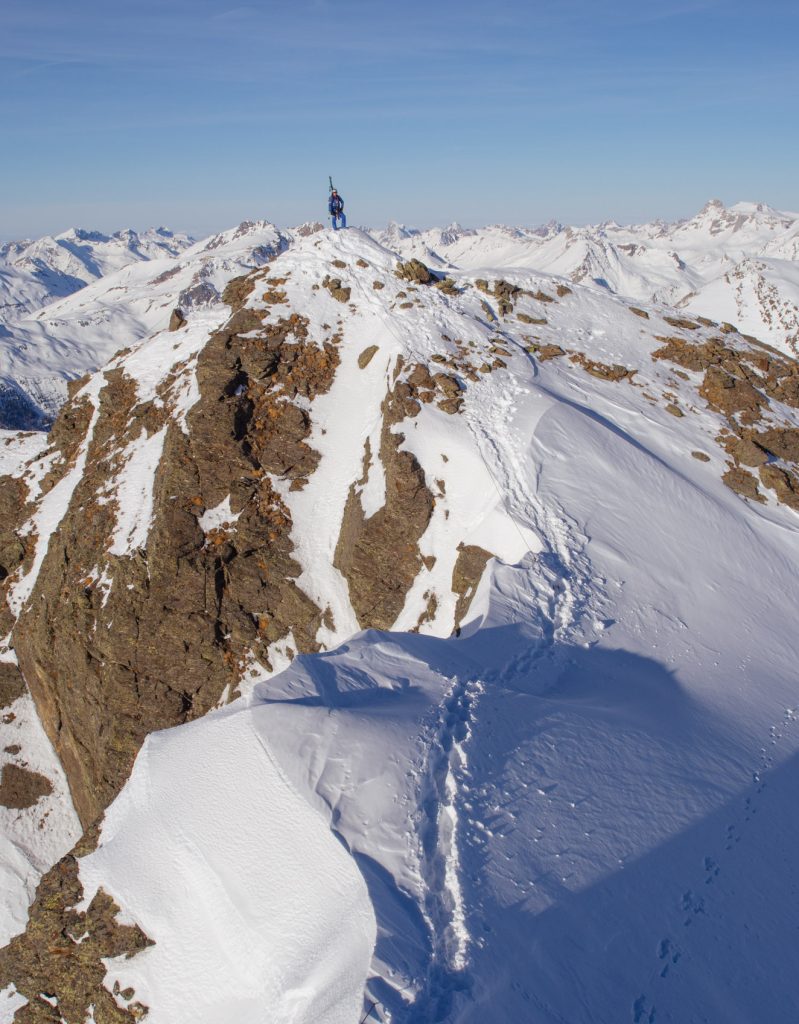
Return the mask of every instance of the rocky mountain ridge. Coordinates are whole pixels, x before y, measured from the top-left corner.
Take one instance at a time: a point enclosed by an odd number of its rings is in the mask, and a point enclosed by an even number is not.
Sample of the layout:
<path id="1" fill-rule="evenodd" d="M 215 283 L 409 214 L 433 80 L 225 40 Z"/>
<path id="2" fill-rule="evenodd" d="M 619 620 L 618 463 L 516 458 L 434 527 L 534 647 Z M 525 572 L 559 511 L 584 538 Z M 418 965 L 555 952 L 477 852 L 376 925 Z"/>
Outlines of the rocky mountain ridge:
<path id="1" fill-rule="evenodd" d="M 158 327 L 176 306 L 187 312 L 217 303 L 225 283 L 234 272 L 262 265 L 291 241 L 270 223 L 252 221 L 190 245 L 181 243 L 176 253 L 152 250 L 147 259 L 128 260 L 121 270 L 104 275 L 64 299 L 50 302 L 31 315 L 7 324 L 0 340 L 0 428 L 41 429 L 48 426 L 67 397 L 68 383 L 105 364 L 118 349 L 133 346 Z"/>
<path id="2" fill-rule="evenodd" d="M 157 294 L 178 307 L 207 303 L 220 294 L 213 264 L 237 259 L 242 270 L 260 264 L 275 247 L 286 247 L 323 227 L 315 222 L 282 231 L 260 220 L 196 243 L 162 228 L 139 235 L 126 230 L 110 236 L 75 229 L 59 237 L 6 245 L 0 258 L 0 282 L 15 297 L 0 320 L 0 427 L 41 429 L 49 424 L 66 396 L 66 383 L 104 364 L 119 347 L 139 341 L 155 328 L 162 307 L 151 298 Z M 439 269 L 526 268 L 568 277 L 572 281 L 606 289 L 640 302 L 660 302 L 720 321 L 732 322 L 744 332 L 795 356 L 799 323 L 799 218 L 758 203 L 739 203 L 728 209 L 715 199 L 694 217 L 671 224 L 660 221 L 626 228 L 612 222 L 574 229 L 555 222 L 536 228 L 495 226 L 465 229 L 459 225 L 421 231 L 395 224 L 370 234 L 386 247 Z"/>
<path id="3" fill-rule="evenodd" d="M 692 563 L 648 592 L 640 581 L 668 545 L 654 529 L 683 536 L 692 523 L 700 551 L 716 533 L 710 514 L 738 541 L 745 536 L 788 588 L 799 505 L 799 364 L 723 323 L 657 305 L 635 305 L 604 290 L 538 272 L 445 271 L 397 255 L 362 232 L 312 231 L 290 243 L 263 225 L 258 260 L 252 260 L 252 229 L 229 232 L 168 270 L 141 278 L 142 319 L 158 326 L 96 373 L 74 383 L 42 450 L 16 435 L 5 437 L 6 475 L 0 478 L 0 666 L 5 690 L 8 786 L 49 743 L 51 764 L 36 763 L 52 792 L 38 794 L 33 779 L 5 829 L 28 858 L 26 872 L 5 868 L 29 900 L 33 876 L 43 875 L 29 921 L 6 922 L 9 944 L 0 962 L 1 982 L 22 995 L 18 1021 L 86 1020 L 168 1019 L 146 967 L 174 949 L 107 878 L 88 888 L 90 866 L 131 841 L 121 825 L 102 825 L 109 804 L 123 809 L 136 755 L 154 731 L 233 720 L 237 710 L 299 691 L 301 708 L 350 708 L 342 695 L 366 686 L 346 649 L 361 630 L 390 630 L 398 647 L 381 666 L 389 688 L 418 701 L 413 680 L 429 671 L 424 700 L 450 724 L 425 731 L 419 772 L 444 773 L 396 800 L 453 806 L 445 786 L 471 731 L 483 677 L 520 685 L 531 650 L 594 645 L 622 617 L 623 644 L 654 629 L 671 586 L 670 627 L 699 613 L 681 606 L 697 582 Z M 397 1021 L 454 1004 L 452 984 L 469 959 L 457 869 L 444 812 L 427 833 L 416 823 L 402 865 L 385 859 L 407 822 L 380 852 L 357 832 L 357 788 L 344 799 L 328 778 L 330 764 L 317 777 L 349 848 L 363 846 L 390 877 L 394 901 L 416 900 L 434 935 L 428 959 L 416 966 L 381 948 L 369 976 Z M 108 986 L 101 958 L 140 951 L 130 962 L 137 982 Z M 715 627 L 703 622 L 678 661 L 685 671 Z M 470 644 L 437 665 L 431 651 L 461 634 Z M 174 295 L 208 286 L 167 325 Z M 347 1020 L 360 979 L 348 989 L 329 1021 Z M 352 647 L 381 661 L 380 633 Z M 282 674 L 299 653 L 311 682 Z M 788 678 L 777 647 L 771 665 L 776 689 Z M 565 465 L 556 500 L 544 482 Z M 763 588 L 752 570 L 740 573 L 741 587 Z M 621 593 L 627 578 L 638 579 L 629 608 Z M 514 642 L 491 643 L 491 629 L 507 630 Z M 760 632 L 780 635 L 779 613 Z M 48 799 L 64 812 L 50 825 Z M 314 995 L 303 1021 L 322 1011 Z M 597 504 L 614 508 L 604 526 Z M 439 764 L 439 745 L 457 759 Z M 636 605 L 653 609 L 641 626 Z M 721 547 L 710 554 L 731 571 Z"/>

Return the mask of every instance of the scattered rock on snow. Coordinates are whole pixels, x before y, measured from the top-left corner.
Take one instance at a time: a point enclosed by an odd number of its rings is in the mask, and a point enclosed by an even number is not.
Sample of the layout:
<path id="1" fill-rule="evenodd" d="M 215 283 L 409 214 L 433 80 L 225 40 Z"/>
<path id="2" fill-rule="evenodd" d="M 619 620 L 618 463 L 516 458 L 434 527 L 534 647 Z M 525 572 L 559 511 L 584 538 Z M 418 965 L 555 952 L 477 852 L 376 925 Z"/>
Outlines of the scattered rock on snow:
<path id="1" fill-rule="evenodd" d="M 375 345 L 371 345 L 362 351 L 358 357 L 358 364 L 361 369 L 364 369 L 370 362 L 378 350 L 379 346 Z"/>
<path id="2" fill-rule="evenodd" d="M 170 332 L 173 332 L 181 329 L 187 326 L 187 321 L 182 309 L 175 307 L 171 314 L 168 328 Z"/>
<path id="3" fill-rule="evenodd" d="M 42 774 L 12 763 L 6 763 L 2 769 L 2 776 L 0 780 L 0 805 L 13 809 L 26 809 L 35 805 L 41 798 L 50 794 L 53 788 L 51 782 Z"/>

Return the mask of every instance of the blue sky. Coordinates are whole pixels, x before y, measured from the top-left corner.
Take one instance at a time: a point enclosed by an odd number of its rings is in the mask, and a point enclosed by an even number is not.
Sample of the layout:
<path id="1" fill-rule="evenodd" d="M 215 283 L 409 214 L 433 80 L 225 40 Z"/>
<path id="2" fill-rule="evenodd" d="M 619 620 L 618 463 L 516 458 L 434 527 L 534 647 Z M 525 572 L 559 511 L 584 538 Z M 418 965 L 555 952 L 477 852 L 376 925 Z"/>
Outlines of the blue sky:
<path id="1" fill-rule="evenodd" d="M 512 0 L 504 2 L 305 0 L 237 4 L 204 0 L 103 0 L 2 0 L 0 7 L 0 105 L 3 145 L 0 163 L 0 237 L 33 236 L 78 224 L 103 230 L 160 223 L 201 234 L 257 216 L 288 224 L 323 217 L 328 173 L 345 196 L 351 223 L 379 225 L 393 218 L 409 224 L 565 221 L 634 220 L 690 215 L 709 198 L 762 200 L 786 209 L 799 209 L 799 56 L 799 5 L 793 0 L 662 0 Z"/>

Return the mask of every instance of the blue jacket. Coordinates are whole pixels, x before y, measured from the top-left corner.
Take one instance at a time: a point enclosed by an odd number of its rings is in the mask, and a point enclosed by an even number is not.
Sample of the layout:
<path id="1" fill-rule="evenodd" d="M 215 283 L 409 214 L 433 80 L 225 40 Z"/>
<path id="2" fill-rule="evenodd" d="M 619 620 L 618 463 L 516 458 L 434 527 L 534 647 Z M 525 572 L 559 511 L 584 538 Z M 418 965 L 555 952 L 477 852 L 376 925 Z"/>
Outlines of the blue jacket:
<path id="1" fill-rule="evenodd" d="M 339 194 L 334 195 L 331 193 L 329 200 L 329 214 L 334 215 L 340 214 L 343 211 L 344 205 L 342 198 Z"/>

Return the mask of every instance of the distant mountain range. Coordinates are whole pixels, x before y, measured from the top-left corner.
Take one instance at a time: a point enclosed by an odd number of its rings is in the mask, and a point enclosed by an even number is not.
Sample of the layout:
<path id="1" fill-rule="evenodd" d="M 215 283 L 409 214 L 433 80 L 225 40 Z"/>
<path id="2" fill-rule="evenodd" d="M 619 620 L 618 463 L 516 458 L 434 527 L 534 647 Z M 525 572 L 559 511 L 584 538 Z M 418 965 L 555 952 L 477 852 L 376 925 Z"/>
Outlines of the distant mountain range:
<path id="1" fill-rule="evenodd" d="M 469 269 L 484 267 L 533 269 L 563 276 L 574 282 L 597 286 L 636 300 L 658 302 L 683 308 L 692 313 L 726 321 L 784 351 L 796 354 L 799 346 L 799 214 L 777 211 L 762 203 L 741 202 L 727 208 L 718 200 L 709 201 L 695 217 L 670 224 L 662 221 L 627 227 L 611 222 L 579 228 L 553 223 L 533 229 L 497 225 L 475 229 L 454 225 L 420 231 L 394 223 L 372 235 L 383 244 L 407 257 L 415 256 L 436 266 Z"/>
<path id="2" fill-rule="evenodd" d="M 127 228 L 110 235 L 74 228 L 56 236 L 45 236 L 37 240 L 22 240 L 0 244 L 0 323 L 18 319 L 57 299 L 70 295 L 97 279 L 120 270 L 132 263 L 167 257 L 174 257 L 192 244 L 192 238 L 160 227 L 139 233 Z"/>

